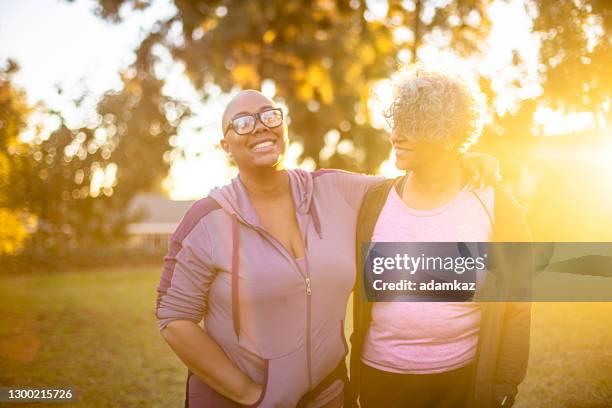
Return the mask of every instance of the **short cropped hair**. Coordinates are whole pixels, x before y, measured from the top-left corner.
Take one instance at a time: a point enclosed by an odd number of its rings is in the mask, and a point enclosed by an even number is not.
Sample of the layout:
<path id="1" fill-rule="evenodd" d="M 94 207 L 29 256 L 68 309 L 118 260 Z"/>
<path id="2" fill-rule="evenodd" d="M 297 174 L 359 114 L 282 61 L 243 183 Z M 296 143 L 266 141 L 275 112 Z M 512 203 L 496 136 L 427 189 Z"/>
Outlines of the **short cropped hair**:
<path id="1" fill-rule="evenodd" d="M 422 141 L 440 143 L 447 147 L 463 151 L 476 142 L 482 131 L 483 123 L 486 110 L 486 97 L 480 90 L 476 84 L 452 74 L 429 69 L 416 65 L 410 69 L 400 72 L 394 82 L 392 103 L 385 113 L 394 131 L 398 132 L 402 136 L 414 141 Z"/>

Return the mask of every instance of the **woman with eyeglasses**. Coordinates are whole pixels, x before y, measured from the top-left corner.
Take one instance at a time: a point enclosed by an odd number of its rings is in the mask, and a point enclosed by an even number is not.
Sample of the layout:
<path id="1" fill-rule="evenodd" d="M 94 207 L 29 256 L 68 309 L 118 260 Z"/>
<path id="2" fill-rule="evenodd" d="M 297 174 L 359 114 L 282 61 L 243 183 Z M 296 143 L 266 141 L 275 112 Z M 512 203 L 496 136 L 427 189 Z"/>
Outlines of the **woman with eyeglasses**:
<path id="1" fill-rule="evenodd" d="M 158 292 L 156 313 L 162 336 L 189 369 L 186 406 L 192 407 L 230 407 L 245 406 L 280 407 L 339 407 L 343 405 L 346 376 L 345 357 L 348 351 L 343 332 L 346 305 L 355 281 L 354 241 L 357 213 L 362 197 L 370 185 L 383 181 L 382 177 L 374 177 L 333 170 L 306 171 L 285 169 L 283 161 L 288 142 L 282 111 L 273 101 L 256 91 L 248 90 L 237 94 L 226 107 L 222 120 L 224 136 L 220 144 L 239 168 L 239 176 L 228 185 L 211 191 L 209 196 L 195 203 L 184 217 L 170 241 Z M 474 159 L 492 175 L 496 169 L 495 159 Z"/>

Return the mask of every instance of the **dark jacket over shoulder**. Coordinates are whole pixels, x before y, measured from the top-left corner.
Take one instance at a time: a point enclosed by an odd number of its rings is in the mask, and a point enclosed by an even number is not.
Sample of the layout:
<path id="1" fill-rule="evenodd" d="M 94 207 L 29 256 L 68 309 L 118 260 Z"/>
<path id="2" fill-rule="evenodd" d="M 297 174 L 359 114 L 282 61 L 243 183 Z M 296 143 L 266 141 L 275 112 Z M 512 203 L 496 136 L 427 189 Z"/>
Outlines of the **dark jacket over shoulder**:
<path id="1" fill-rule="evenodd" d="M 507 407 L 511 406 L 517 393 L 517 388 L 525 376 L 529 352 L 530 318 L 531 305 L 527 302 L 509 302 L 497 301 L 481 303 L 481 320 L 474 373 L 467 406 L 471 408 Z M 500 185 L 495 185 L 492 242 L 530 242 L 531 238 L 524 219 L 524 211 L 506 189 Z M 353 299 L 353 319 L 354 329 L 351 339 L 352 348 L 350 369 L 351 387 L 354 398 L 358 397 L 361 379 L 360 370 L 364 340 L 370 326 L 372 303 L 363 300 L 362 276 L 357 276 Z M 363 243 L 370 242 L 379 215 L 386 201 L 390 190 L 399 179 L 388 180 L 370 188 L 363 201 L 357 221 L 356 242 L 357 271 L 360 275 L 363 270 L 361 255 Z M 503 299 L 503 286 L 494 282 L 496 278 L 488 273 L 483 286 L 489 291 L 488 299 Z"/>

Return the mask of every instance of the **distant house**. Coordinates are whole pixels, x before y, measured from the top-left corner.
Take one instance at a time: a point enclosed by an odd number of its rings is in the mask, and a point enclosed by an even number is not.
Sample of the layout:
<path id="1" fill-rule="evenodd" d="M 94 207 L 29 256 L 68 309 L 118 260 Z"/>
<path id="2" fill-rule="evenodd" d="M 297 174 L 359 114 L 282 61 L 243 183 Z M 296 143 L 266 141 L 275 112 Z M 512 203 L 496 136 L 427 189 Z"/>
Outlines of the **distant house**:
<path id="1" fill-rule="evenodd" d="M 127 225 L 127 231 L 129 238 L 129 245 L 136 248 L 140 248 L 148 250 L 162 250 L 167 248 L 168 240 L 175 230 L 183 216 L 195 201 L 175 201 L 160 195 L 139 195 L 134 198 L 129 206 L 128 212 L 130 215 L 137 216 L 137 221 Z"/>

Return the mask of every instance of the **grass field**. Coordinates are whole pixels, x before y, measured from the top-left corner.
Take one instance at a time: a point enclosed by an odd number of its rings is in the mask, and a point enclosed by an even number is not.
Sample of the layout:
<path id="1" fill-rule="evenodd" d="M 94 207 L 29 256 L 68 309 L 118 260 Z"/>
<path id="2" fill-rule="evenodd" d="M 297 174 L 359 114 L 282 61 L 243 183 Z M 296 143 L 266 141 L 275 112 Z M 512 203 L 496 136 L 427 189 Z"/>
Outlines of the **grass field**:
<path id="1" fill-rule="evenodd" d="M 155 293 L 159 272 L 155 268 L 104 270 L 88 272 L 0 277 L 0 386 L 46 386 L 53 387 L 72 386 L 76 388 L 77 401 L 66 405 L 72 407 L 116 406 L 121 407 L 182 407 L 186 370 L 168 348 L 159 336 L 153 312 Z M 531 358 L 528 375 L 522 386 L 516 406 L 528 408 L 546 407 L 591 408 L 612 406 L 612 303 L 542 303 L 534 305 Z M 41 408 L 45 404 L 29 405 Z M 61 406 L 57 404 L 46 404 L 51 407 Z"/>
<path id="2" fill-rule="evenodd" d="M 155 290 L 160 274 L 153 268 L 137 270 L 104 270 L 85 273 L 68 273 L 57 275 L 27 275 L 0 279 L 0 385 L 5 386 L 75 386 L 78 402 L 65 405 L 73 407 L 115 406 L 120 407 L 179 407 L 183 402 L 186 370 L 171 352 L 159 334 L 154 316 Z"/>

